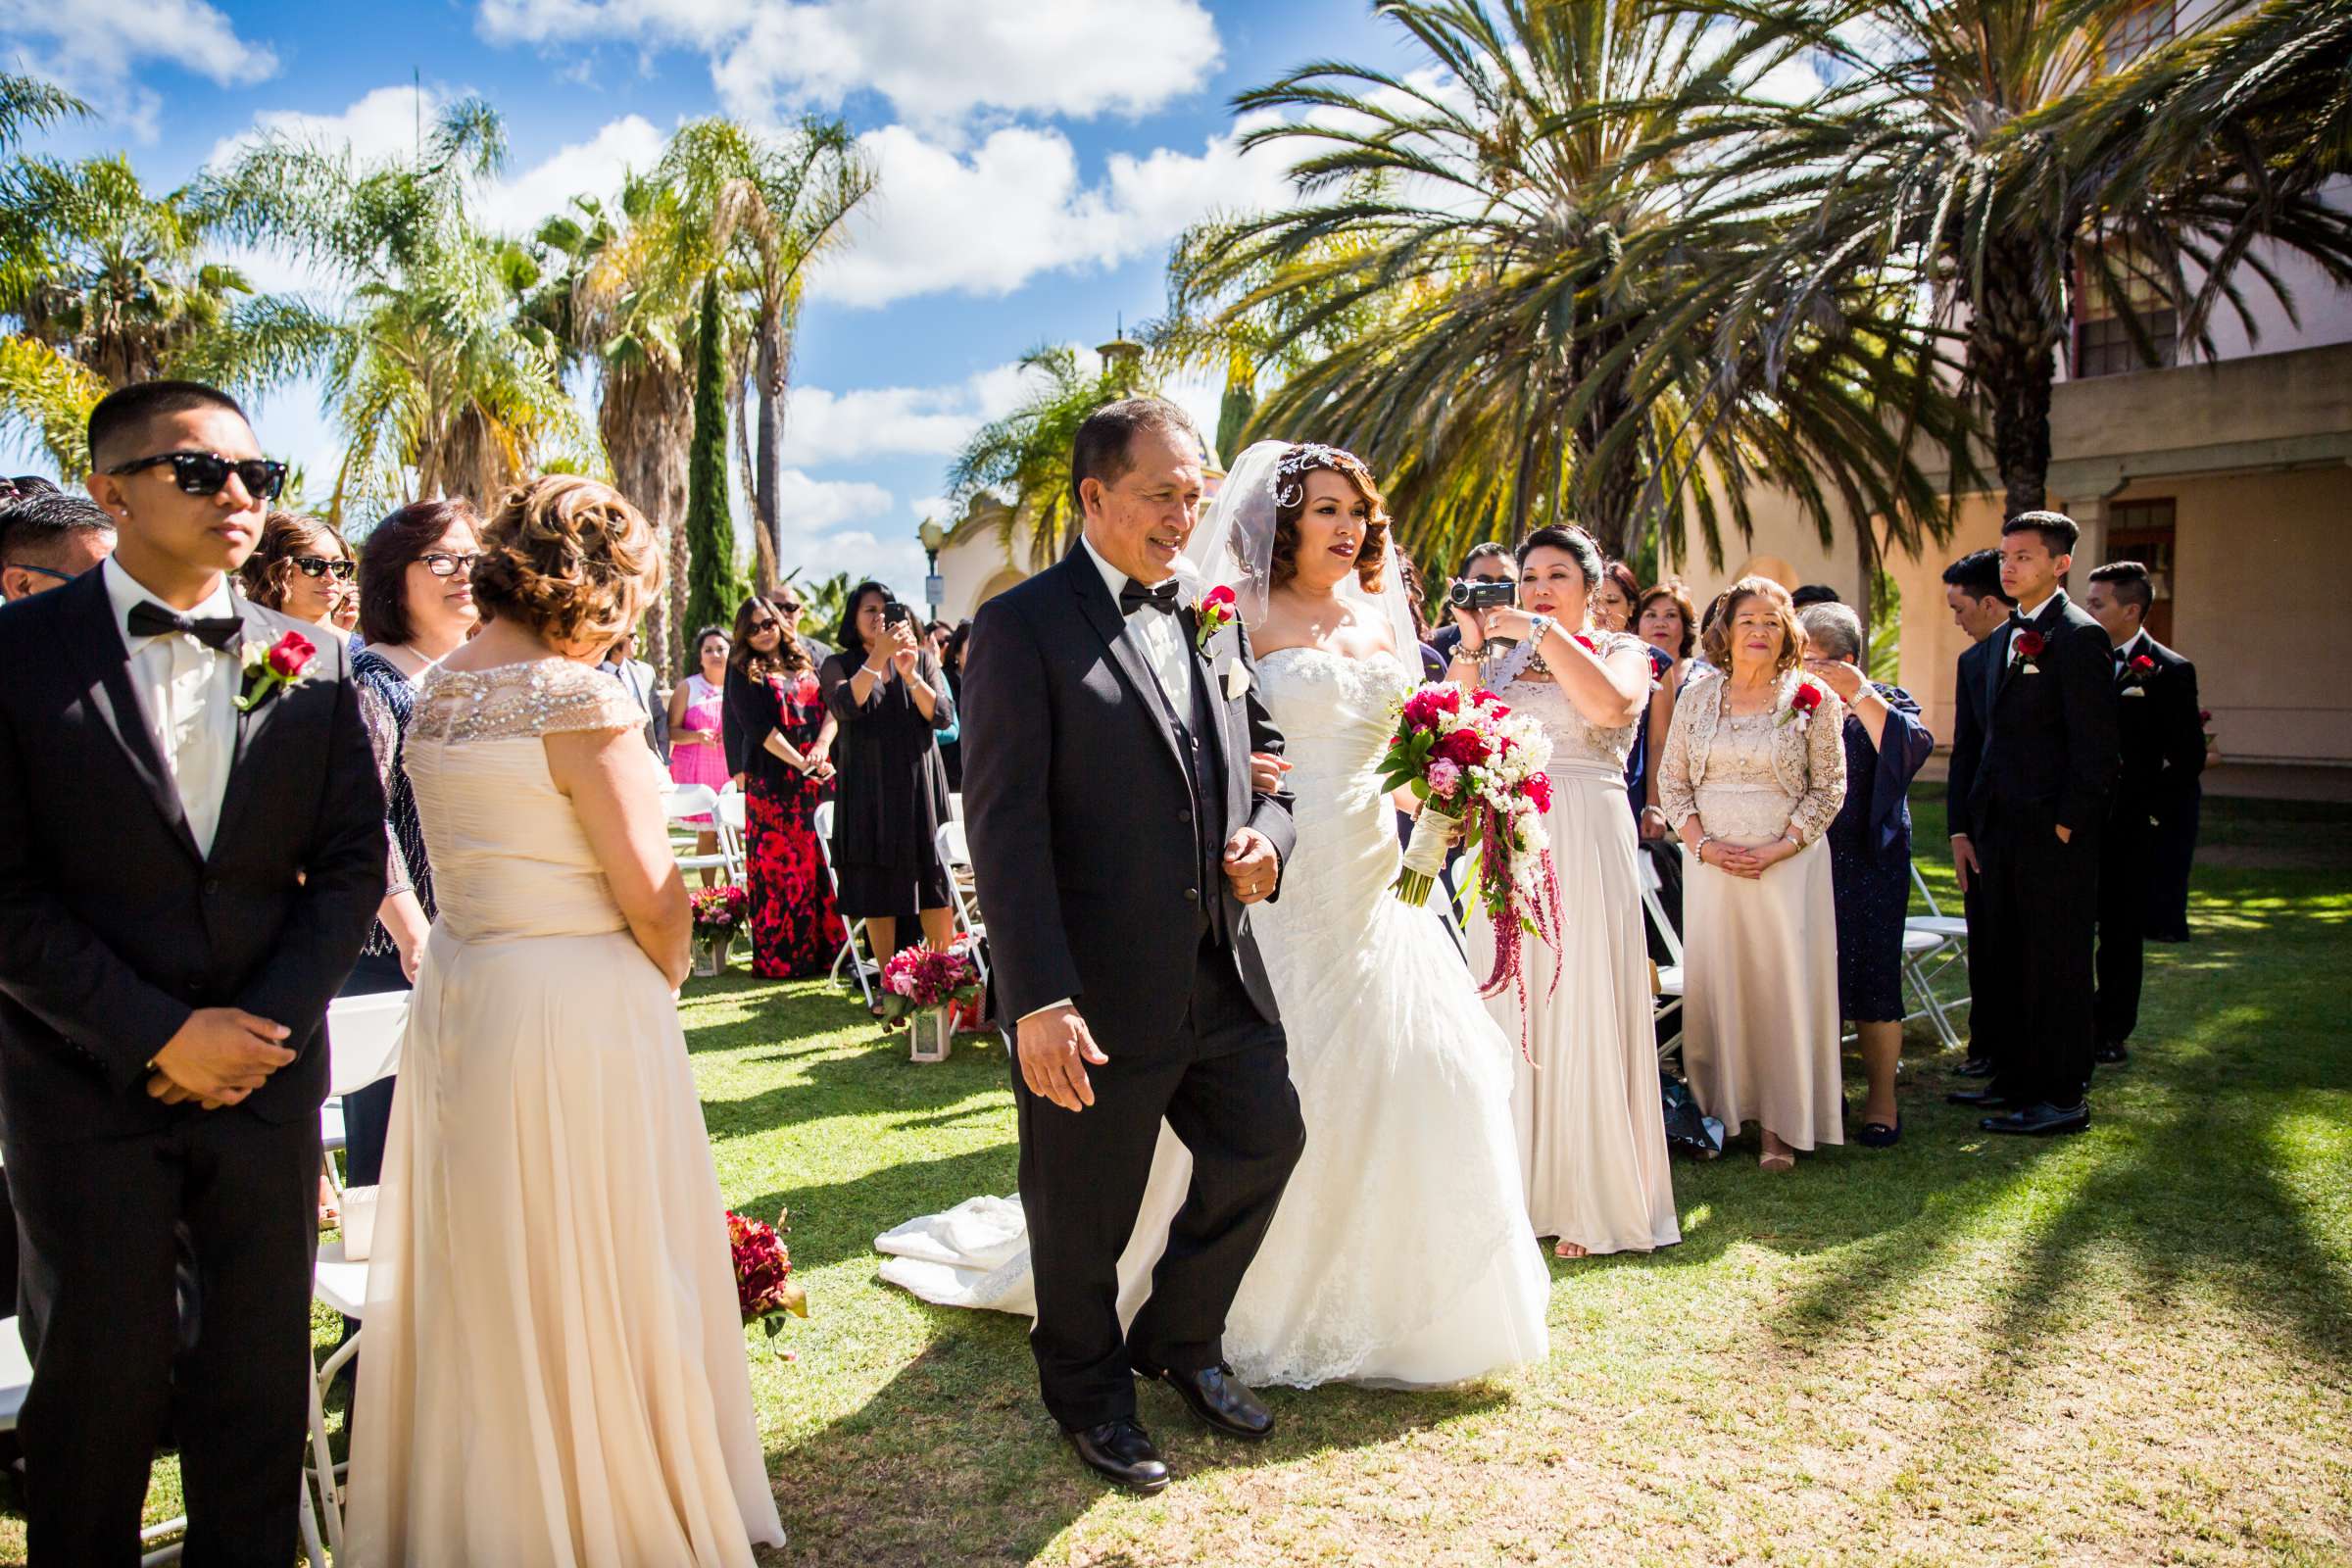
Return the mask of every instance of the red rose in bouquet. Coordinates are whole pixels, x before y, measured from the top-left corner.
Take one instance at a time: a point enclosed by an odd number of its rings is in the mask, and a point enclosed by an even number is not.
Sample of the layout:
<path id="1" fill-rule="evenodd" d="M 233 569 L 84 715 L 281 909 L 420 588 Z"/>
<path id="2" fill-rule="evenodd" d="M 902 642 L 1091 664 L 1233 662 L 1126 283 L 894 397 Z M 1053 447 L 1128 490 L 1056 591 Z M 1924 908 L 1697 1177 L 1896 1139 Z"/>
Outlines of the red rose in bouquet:
<path id="1" fill-rule="evenodd" d="M 1548 812 L 1551 807 L 1551 787 L 1546 773 L 1536 772 L 1523 781 L 1522 788 L 1540 811 Z"/>
<path id="2" fill-rule="evenodd" d="M 777 1232 L 787 1229 L 787 1214 L 781 1212 L 774 1228 L 731 1211 L 726 1214 L 732 1259 L 738 1290 L 740 1315 L 744 1324 L 762 1323 L 771 1339 L 782 1330 L 784 1313 L 807 1318 L 808 1309 L 805 1291 L 791 1280 L 792 1267 L 789 1252 Z"/>
<path id="3" fill-rule="evenodd" d="M 1485 761 L 1491 754 L 1491 749 L 1485 737 L 1473 730 L 1461 729 L 1441 737 L 1433 748 L 1434 755 L 1445 759 L 1461 767 L 1471 767 Z"/>

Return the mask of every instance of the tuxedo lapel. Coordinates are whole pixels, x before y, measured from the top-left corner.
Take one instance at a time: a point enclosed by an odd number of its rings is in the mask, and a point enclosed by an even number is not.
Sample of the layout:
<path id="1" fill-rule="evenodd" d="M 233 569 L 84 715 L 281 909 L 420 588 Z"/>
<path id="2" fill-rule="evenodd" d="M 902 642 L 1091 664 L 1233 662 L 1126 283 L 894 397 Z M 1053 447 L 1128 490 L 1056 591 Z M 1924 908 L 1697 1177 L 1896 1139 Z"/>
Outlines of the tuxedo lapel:
<path id="1" fill-rule="evenodd" d="M 237 712 L 234 749 L 214 838 L 215 853 L 224 842 L 251 789 L 245 764 L 254 745 L 292 691 L 282 684 L 259 705 Z M 242 643 L 273 644 L 281 634 L 269 618 L 268 612 L 240 597 L 235 602 L 243 624 Z M 243 687 L 243 654 L 241 646 L 231 657 L 238 661 L 239 671 L 235 684 L 241 698 Z"/>
<path id="2" fill-rule="evenodd" d="M 1169 759 L 1183 771 L 1183 758 L 1168 711 L 1177 694 L 1161 694 L 1159 683 L 1140 643 L 1126 635 L 1127 622 L 1083 545 L 1064 558 L 1062 565 L 1085 618 L 1105 644 L 1113 663 L 1159 737 Z"/>
<path id="3" fill-rule="evenodd" d="M 2043 655 L 2048 653 L 2047 645 L 2053 629 L 2062 620 L 2068 601 L 2064 589 L 2056 591 L 2028 626 L 2043 638 Z M 1997 669 L 1993 698 L 1996 704 L 2017 674 L 2018 664 L 2014 650 L 2019 628 L 2014 623 L 2006 631 L 2002 647 L 2002 658 Z"/>
<path id="4" fill-rule="evenodd" d="M 113 607 L 99 572 L 94 568 L 56 592 L 74 596 L 71 613 L 64 618 L 67 650 L 88 691 L 90 706 L 114 735 L 158 810 L 192 858 L 202 858 L 187 823 L 176 784 L 167 765 L 154 716 L 129 669 L 129 654 L 122 635 L 115 623 Z"/>

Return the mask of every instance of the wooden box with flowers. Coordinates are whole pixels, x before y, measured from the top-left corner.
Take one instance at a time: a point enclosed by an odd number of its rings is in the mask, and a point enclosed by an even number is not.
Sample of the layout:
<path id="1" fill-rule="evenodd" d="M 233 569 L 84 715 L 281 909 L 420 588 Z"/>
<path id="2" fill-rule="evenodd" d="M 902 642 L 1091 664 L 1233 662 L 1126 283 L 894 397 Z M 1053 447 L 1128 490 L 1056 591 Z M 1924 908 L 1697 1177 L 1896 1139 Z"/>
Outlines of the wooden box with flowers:
<path id="1" fill-rule="evenodd" d="M 953 1036 L 954 1010 L 957 1004 L 977 1002 L 983 992 L 983 982 L 967 939 L 941 951 L 919 946 L 903 950 L 883 965 L 880 1004 L 886 1019 L 911 1018 L 910 1059 L 919 1062 L 946 1061 Z"/>
<path id="2" fill-rule="evenodd" d="M 694 950 L 693 973 L 702 977 L 714 977 L 726 969 L 732 941 L 749 917 L 748 890 L 737 883 L 693 890 L 690 897 Z"/>

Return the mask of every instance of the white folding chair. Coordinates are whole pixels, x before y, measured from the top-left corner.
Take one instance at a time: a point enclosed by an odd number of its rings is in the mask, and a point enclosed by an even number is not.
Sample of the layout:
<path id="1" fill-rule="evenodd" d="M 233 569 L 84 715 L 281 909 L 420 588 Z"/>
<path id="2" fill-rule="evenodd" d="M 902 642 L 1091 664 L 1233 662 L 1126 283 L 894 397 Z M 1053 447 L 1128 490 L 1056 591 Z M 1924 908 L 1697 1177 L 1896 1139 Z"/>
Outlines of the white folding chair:
<path id="1" fill-rule="evenodd" d="M 411 994 L 397 992 L 335 1001 L 328 1012 L 330 1090 L 339 1096 L 364 1088 L 397 1072 Z M 317 1488 L 318 1516 L 325 1521 L 326 1549 L 339 1559 L 343 1551 L 344 1467 L 332 1459 L 323 1406 L 323 1394 L 357 1353 L 363 1334 L 357 1331 L 317 1369 L 309 1391 L 309 1414 L 312 1454 L 304 1473 L 303 1512 L 312 1514 L 312 1488 Z M 314 1298 L 355 1322 L 364 1318 L 368 1264 L 348 1259 L 341 1241 L 319 1246 L 314 1269 Z M 315 1544 L 308 1545 L 315 1563 L 322 1560 Z M 316 1537 L 314 1524 L 305 1544 Z"/>
<path id="2" fill-rule="evenodd" d="M 399 992 L 336 1000 L 327 1016 L 330 1040 L 338 1029 L 352 1036 L 352 1045 L 334 1039 L 330 1054 L 330 1072 L 363 1073 L 368 1054 L 388 1049 L 396 1051 L 399 1032 L 405 1021 L 408 993 Z M 347 1091 L 342 1077 L 336 1076 L 320 1111 L 323 1172 L 339 1205 L 345 1184 L 332 1156 L 347 1148 L 343 1096 Z M 350 1083 L 351 1088 L 365 1087 L 391 1072 L 389 1068 Z M 339 1069 L 337 1063 L 347 1060 L 353 1065 Z"/>
<path id="3" fill-rule="evenodd" d="M 741 858 L 734 847 L 734 839 L 719 812 L 719 794 L 706 785 L 676 784 L 663 792 L 664 812 L 673 834 L 673 853 L 681 871 L 713 870 L 721 872 L 730 882 L 741 879 Z M 702 854 L 693 851 L 694 836 L 708 830 L 718 840 L 717 853 Z M 684 819 L 697 816 L 710 819 L 709 829 Z"/>
<path id="4" fill-rule="evenodd" d="M 950 874 L 955 926 L 972 939 L 971 955 L 984 984 L 989 979 L 987 961 L 980 946 L 987 933 L 980 914 L 964 824 L 959 818 L 941 823 L 936 839 L 937 854 Z"/>
<path id="5" fill-rule="evenodd" d="M 952 792 L 950 796 L 950 816 L 953 821 L 960 823 L 964 820 L 963 798 L 960 792 Z"/>
<path id="6" fill-rule="evenodd" d="M 832 966 L 830 977 L 838 982 L 845 964 L 849 965 L 863 1000 L 870 1008 L 873 1002 L 872 985 L 879 981 L 880 967 L 870 959 L 863 948 L 863 922 L 843 916 L 847 935 Z M 839 882 L 830 854 L 830 842 L 836 803 L 825 801 L 817 804 L 811 814 L 811 827 L 817 839 L 822 862 L 837 905 L 839 901 Z"/>
<path id="7" fill-rule="evenodd" d="M 1664 911 L 1659 896 L 1661 884 L 1654 865 L 1646 854 L 1636 853 L 1642 903 L 1646 916 L 1658 933 L 1671 963 L 1655 967 L 1657 992 L 1653 1012 L 1653 1023 L 1672 1017 L 1676 1020 L 1673 1032 L 1662 1039 L 1657 1050 L 1661 1058 L 1682 1040 L 1681 1017 L 1685 988 L 1684 953 L 1680 935 Z"/>
<path id="8" fill-rule="evenodd" d="M 733 880 L 745 881 L 747 872 L 746 859 L 747 809 L 745 794 L 731 781 L 718 792 L 714 821 L 717 828 L 721 854 L 732 855 L 734 863 Z"/>

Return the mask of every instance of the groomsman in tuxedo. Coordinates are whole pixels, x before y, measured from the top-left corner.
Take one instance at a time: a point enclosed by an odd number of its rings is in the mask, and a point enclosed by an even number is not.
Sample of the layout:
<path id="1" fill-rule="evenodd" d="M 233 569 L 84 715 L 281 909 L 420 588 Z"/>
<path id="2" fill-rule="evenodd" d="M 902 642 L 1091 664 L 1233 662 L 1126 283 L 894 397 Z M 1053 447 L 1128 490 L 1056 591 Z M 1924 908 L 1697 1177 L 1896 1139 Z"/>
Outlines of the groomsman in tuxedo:
<path id="1" fill-rule="evenodd" d="M 2006 625 L 2014 605 L 2001 588 L 1999 551 L 1987 549 L 1970 553 L 1949 564 L 1942 574 L 1947 603 L 1957 624 L 1972 640 L 1958 660 L 1958 683 L 1961 691 L 1984 689 L 1988 682 L 1991 654 L 1984 645 Z M 1979 983 L 1976 943 L 1981 929 L 1979 882 L 1962 878 L 1963 916 L 1968 928 L 1967 967 L 1971 996 L 1969 1052 L 1958 1072 L 1966 1078 L 1985 1078 L 1992 1072 L 1991 1055 L 1976 1042 L 1997 1039 L 2004 1029 L 1997 1015 L 2000 999 L 1986 996 L 1986 987 Z"/>
<path id="2" fill-rule="evenodd" d="M 2095 1042 L 2092 983 L 2099 854 L 2120 757 L 2112 645 L 2098 622 L 2070 601 L 2062 586 L 2080 531 L 2073 519 L 2052 512 L 2028 512 L 2005 523 L 2000 546 L 2002 590 L 2019 604 L 2007 626 L 1984 644 L 1972 680 L 1960 684 L 1949 788 L 1953 860 L 1964 885 L 1981 881 L 1980 922 L 1973 936 L 1978 1043 L 1994 1063 L 1987 1087 L 1951 1095 L 1953 1102 L 1994 1111 L 1980 1123 L 1989 1133 L 2036 1135 L 2081 1131 L 2088 1125 L 2087 1090 Z M 1989 1018 L 1983 1003 L 1987 992 L 1997 1000 Z"/>
<path id="3" fill-rule="evenodd" d="M 2099 881 L 2095 1060 L 2117 1066 L 2128 1060 L 2127 1041 L 2135 1027 L 2142 981 L 2142 945 L 2150 929 L 2168 929 L 2174 922 L 2158 910 L 2160 865 L 2193 848 L 2205 749 L 2193 663 L 2150 637 L 2142 623 L 2153 599 L 2149 573 L 2140 562 L 2117 562 L 2092 571 L 2084 605 L 2112 641 L 2122 760 L 2115 800 L 2102 850 Z"/>
<path id="4" fill-rule="evenodd" d="M 320 1106 L 328 1082 L 323 1017 L 381 902 L 386 862 L 382 793 L 339 641 L 232 595 L 227 581 L 253 549 L 286 469 L 266 460 L 235 402 L 193 382 L 145 382 L 109 394 L 90 415 L 91 494 L 117 524 L 116 553 L 70 583 L 0 612 L 0 1133 L 22 1250 L 20 1326 L 34 1370 L 21 1415 L 29 1560 L 46 1565 L 135 1563 L 153 1449 L 168 1425 L 181 1447 L 189 1568 L 290 1563 L 306 1425 Z M 183 1354 L 174 1300 L 181 1237 L 191 1244 L 204 1322 Z"/>

